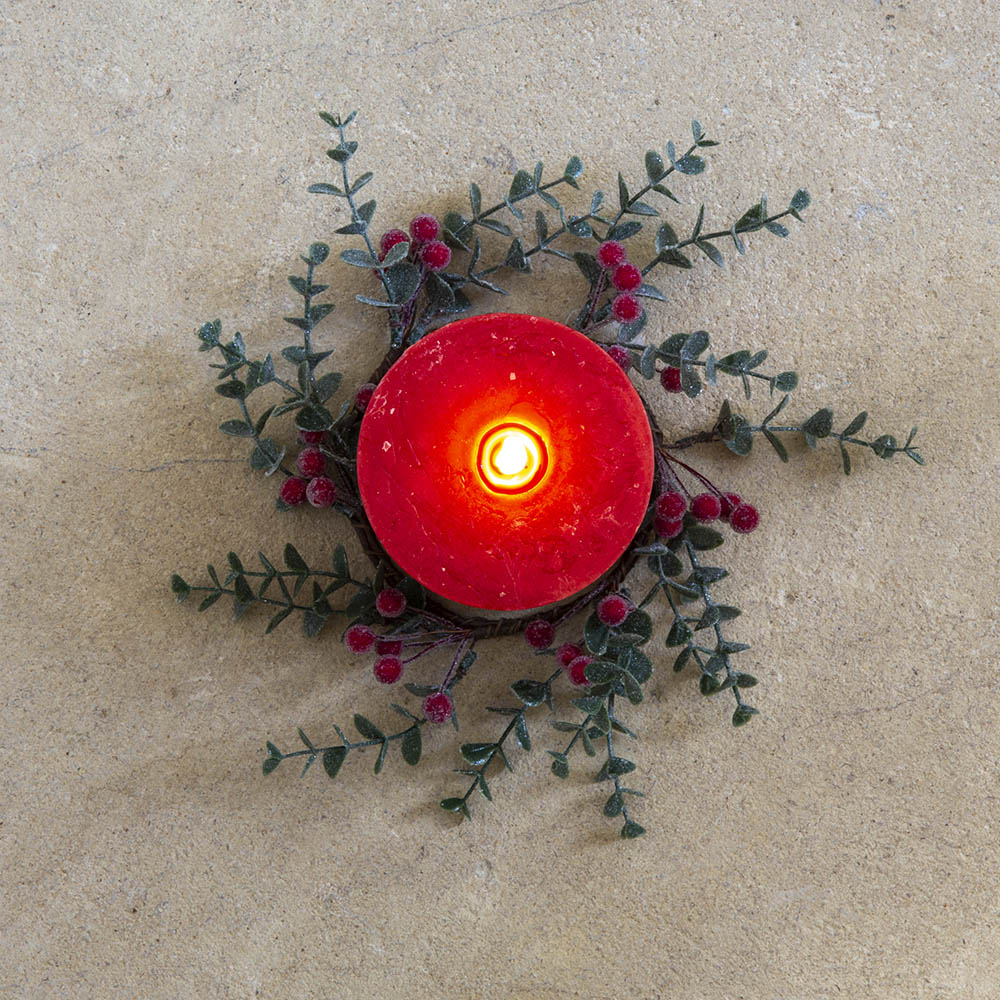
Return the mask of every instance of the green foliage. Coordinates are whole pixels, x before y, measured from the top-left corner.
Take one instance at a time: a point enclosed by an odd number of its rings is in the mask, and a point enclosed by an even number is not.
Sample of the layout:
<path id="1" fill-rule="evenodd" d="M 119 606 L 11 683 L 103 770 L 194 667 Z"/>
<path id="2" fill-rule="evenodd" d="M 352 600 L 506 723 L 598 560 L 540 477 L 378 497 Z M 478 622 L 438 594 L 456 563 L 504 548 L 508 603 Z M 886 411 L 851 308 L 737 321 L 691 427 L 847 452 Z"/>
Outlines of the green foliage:
<path id="1" fill-rule="evenodd" d="M 616 293 L 594 254 L 604 239 L 627 241 L 630 261 L 642 261 L 641 299 L 666 302 L 668 295 L 648 278 L 657 267 L 689 270 L 701 256 L 723 267 L 723 245 L 745 254 L 748 234 L 788 237 L 787 216 L 800 221 L 811 200 L 802 188 L 775 214 L 763 196 L 725 228 L 707 232 L 704 204 L 685 225 L 672 216 L 680 200 L 666 183 L 705 172 L 704 151 L 716 145 L 694 120 L 691 144 L 680 153 L 672 141 L 645 152 L 637 169 L 618 172 L 609 195 L 594 189 L 575 209 L 566 204 L 581 190 L 584 162 L 573 155 L 562 170 L 519 169 L 494 204 L 486 204 L 477 182 L 468 187 L 468 206 L 444 214 L 442 235 L 454 253 L 448 270 L 432 273 L 422 266 L 409 241 L 396 245 L 381 260 L 371 234 L 378 204 L 366 196 L 374 173 L 355 169 L 359 146 L 347 133 L 356 116 L 320 115 L 335 134 L 328 154 L 336 175 L 308 189 L 336 200 L 348 214 L 335 233 L 355 240 L 338 259 L 382 286 L 376 295 L 357 295 L 358 301 L 380 310 L 389 327 L 388 365 L 437 323 L 470 310 L 481 292 L 508 294 L 499 281 L 533 273 L 542 256 L 567 263 L 582 276 L 587 292 L 573 322 L 593 339 L 613 323 L 610 305 Z M 354 575 L 344 546 L 336 545 L 328 568 L 313 565 L 290 543 L 277 564 L 260 552 L 250 568 L 232 551 L 222 573 L 209 564 L 206 582 L 193 585 L 176 573 L 169 584 L 178 603 L 196 595 L 200 612 L 228 597 L 236 619 L 258 604 L 269 610 L 268 634 L 297 613 L 307 637 L 329 634 L 328 623 L 380 625 L 382 636 L 404 644 L 406 664 L 444 648 L 452 658 L 438 682 L 402 685 L 415 698 L 453 690 L 476 664 L 476 640 L 512 628 L 458 616 L 433 600 L 418 583 L 397 573 L 377 544 L 360 504 L 355 465 L 360 416 L 350 403 L 332 404 L 341 387 L 341 373 L 322 369 L 332 352 L 315 349 L 312 334 L 334 305 L 319 300 L 328 289 L 314 278 L 331 253 L 328 244 L 316 242 L 301 257 L 306 273 L 288 276 L 289 285 L 303 300 L 300 314 L 285 318 L 302 336 L 274 357 L 251 358 L 240 332 L 225 342 L 219 321 L 204 324 L 197 334 L 202 351 L 218 353 L 216 393 L 236 405 L 237 415 L 220 423 L 221 433 L 250 442 L 252 469 L 291 474 L 272 428 L 275 420 L 290 414 L 297 430 L 326 432 L 321 446 L 338 487 L 338 511 L 348 517 L 373 561 L 373 575 Z M 735 665 L 749 646 L 729 638 L 730 623 L 741 615 L 741 608 L 717 602 L 713 588 L 728 577 L 727 568 L 702 561 L 725 542 L 722 533 L 685 515 L 678 537 L 656 541 L 650 509 L 625 559 L 643 557 L 654 583 L 620 627 L 608 627 L 593 613 L 580 623 L 588 656 L 587 687 L 575 688 L 568 700 L 576 715 L 560 717 L 553 688 L 562 669 L 543 679 L 524 678 L 510 685 L 517 704 L 487 709 L 506 720 L 496 737 L 461 742 L 459 773 L 470 779 L 464 794 L 440 800 L 440 808 L 468 819 L 475 791 L 492 802 L 494 771 L 511 768 L 515 745 L 528 753 L 539 740 L 528 728 L 528 715 L 544 704 L 552 726 L 566 741 L 546 750 L 554 777 L 569 780 L 581 753 L 595 760 L 594 781 L 609 784 L 599 797 L 602 816 L 621 822 L 620 837 L 631 840 L 646 833 L 630 812 L 641 792 L 622 783 L 638 764 L 622 750 L 638 737 L 626 723 L 627 705 L 640 706 L 653 673 L 653 621 L 646 609 L 657 599 L 666 602 L 669 623 L 657 639 L 676 673 L 695 665 L 702 695 L 733 692 L 732 726 L 741 728 L 758 712 L 743 699 L 758 678 Z M 682 391 L 693 401 L 726 378 L 738 379 L 747 400 L 761 383 L 781 398 L 758 425 L 725 400 L 711 426 L 658 449 L 658 486 L 672 489 L 683 472 L 717 493 L 716 487 L 677 455 L 678 450 L 718 441 L 738 456 L 750 455 L 756 435 L 763 436 L 782 461 L 788 461 L 787 435 L 797 436 L 810 449 L 827 439 L 837 441 L 845 473 L 852 471 L 848 447 L 866 448 L 885 460 L 901 453 L 923 465 L 912 430 L 902 445 L 889 433 L 870 440 L 858 437 L 868 420 L 862 411 L 839 432 L 832 409 L 822 408 L 795 425 L 777 423 L 799 381 L 795 371 L 765 371 L 766 349 L 714 354 L 708 333 L 699 329 L 647 344 L 648 311 L 633 322 L 618 324 L 611 337 L 629 353 L 640 376 L 651 381 L 667 366 L 679 368 Z M 319 747 L 299 728 L 300 749 L 284 752 L 268 740 L 261 772 L 271 774 L 284 761 L 301 756 L 303 776 L 318 759 L 329 779 L 337 778 L 351 753 L 373 749 L 375 774 L 384 768 L 394 743 L 406 765 L 421 761 L 425 718 L 397 703 L 390 708 L 404 720 L 399 729 L 354 713 L 355 740 L 334 724 L 337 742 Z M 375 596 L 386 584 L 402 588 L 409 604 L 405 615 L 386 624 L 375 611 Z M 607 592 L 601 582 L 556 621 L 560 624 Z M 252 414 L 255 392 L 276 385 L 281 397 Z"/>

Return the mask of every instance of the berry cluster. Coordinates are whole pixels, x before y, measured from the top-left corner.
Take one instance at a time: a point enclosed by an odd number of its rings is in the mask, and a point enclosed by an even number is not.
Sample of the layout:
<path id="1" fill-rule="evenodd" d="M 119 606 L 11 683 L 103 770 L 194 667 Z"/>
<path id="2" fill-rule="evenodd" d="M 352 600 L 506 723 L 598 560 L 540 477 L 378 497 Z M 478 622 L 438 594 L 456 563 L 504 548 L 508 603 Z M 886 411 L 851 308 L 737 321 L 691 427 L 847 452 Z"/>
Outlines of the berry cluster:
<path id="1" fill-rule="evenodd" d="M 557 661 L 572 684 L 581 688 L 591 685 L 585 671 L 594 658 L 587 653 L 583 643 L 566 642 L 553 651 Z M 634 609 L 632 602 L 624 595 L 616 593 L 603 598 L 597 603 L 596 616 L 600 623 L 612 629 L 622 625 Z M 545 619 L 536 619 L 526 625 L 524 631 L 525 641 L 538 652 L 550 650 L 556 636 L 556 627 Z"/>
<path id="2" fill-rule="evenodd" d="M 429 272 L 439 272 L 447 268 L 451 260 L 451 250 L 439 237 L 441 229 L 437 219 L 430 214 L 421 214 L 411 220 L 408 233 L 398 229 L 389 230 L 381 238 L 379 250 L 379 261 L 384 260 L 391 249 L 400 244 L 409 244 L 408 259 L 412 262 L 419 262 Z"/>
<path id="3" fill-rule="evenodd" d="M 620 241 L 608 240 L 600 244 L 595 257 L 617 293 L 611 303 L 611 315 L 616 322 L 623 323 L 635 322 L 642 315 L 643 309 L 636 294 L 642 284 L 642 273 L 639 268 L 628 261 L 626 248 Z M 625 368 L 620 353 L 612 357 Z"/>
<path id="4" fill-rule="evenodd" d="M 286 478 L 279 491 L 280 500 L 289 507 L 299 505 L 307 501 L 315 508 L 329 508 L 337 501 L 337 492 L 335 484 L 326 474 L 326 456 L 321 447 L 326 433 L 322 431 L 299 431 L 299 439 L 304 446 L 296 458 L 297 476 L 291 475 Z"/>
<path id="5" fill-rule="evenodd" d="M 401 679 L 405 665 L 426 652 L 426 648 L 419 649 L 417 653 L 404 660 L 403 653 L 405 638 L 401 635 L 380 636 L 369 625 L 358 623 L 349 627 L 344 633 L 343 641 L 352 653 L 363 654 L 374 652 L 373 674 L 378 683 L 393 684 Z M 375 598 L 375 610 L 382 619 L 390 621 L 401 618 L 407 610 L 408 604 L 403 592 L 393 587 L 384 587 Z M 423 702 L 423 711 L 428 721 L 439 724 L 448 721 L 452 716 L 454 707 L 451 697 L 446 691 L 438 690 L 428 695 Z M 423 643 L 418 639 L 416 645 L 424 647 Z"/>
<path id="6" fill-rule="evenodd" d="M 745 534 L 752 532 L 759 525 L 759 513 L 754 505 L 744 502 L 739 494 L 731 492 L 723 493 L 713 488 L 711 492 L 703 492 L 689 498 L 678 489 L 669 490 L 658 497 L 655 504 L 654 526 L 658 536 L 664 539 L 676 538 L 683 531 L 685 515 L 689 513 L 694 520 L 701 523 L 710 523 L 719 519 L 726 521 L 735 532 Z"/>

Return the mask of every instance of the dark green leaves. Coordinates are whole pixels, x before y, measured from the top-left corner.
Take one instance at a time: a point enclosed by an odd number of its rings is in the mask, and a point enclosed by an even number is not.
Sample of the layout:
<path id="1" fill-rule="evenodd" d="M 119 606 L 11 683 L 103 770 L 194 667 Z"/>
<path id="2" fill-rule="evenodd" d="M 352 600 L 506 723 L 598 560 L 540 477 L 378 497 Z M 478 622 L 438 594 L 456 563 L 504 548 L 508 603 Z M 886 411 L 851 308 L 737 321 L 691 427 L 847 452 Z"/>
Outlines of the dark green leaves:
<path id="1" fill-rule="evenodd" d="M 829 435 L 832 429 L 833 411 L 827 408 L 818 411 L 806 420 L 802 426 L 802 431 L 808 436 L 816 438 L 823 438 Z"/>
<path id="2" fill-rule="evenodd" d="M 336 777 L 347 755 L 348 749 L 344 746 L 335 746 L 325 749 L 322 755 L 322 764 L 328 776 L 332 779 Z"/>

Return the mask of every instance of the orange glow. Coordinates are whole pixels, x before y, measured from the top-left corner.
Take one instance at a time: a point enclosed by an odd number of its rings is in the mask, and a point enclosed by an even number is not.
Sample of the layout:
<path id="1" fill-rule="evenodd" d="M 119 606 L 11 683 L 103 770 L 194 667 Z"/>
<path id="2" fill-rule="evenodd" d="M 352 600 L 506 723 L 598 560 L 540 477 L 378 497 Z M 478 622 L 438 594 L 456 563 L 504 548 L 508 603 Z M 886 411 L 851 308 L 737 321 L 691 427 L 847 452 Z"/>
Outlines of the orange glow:
<path id="1" fill-rule="evenodd" d="M 479 443 L 477 458 L 477 468 L 484 483 L 492 492 L 511 495 L 525 493 L 537 486 L 544 477 L 548 466 L 548 456 L 545 442 L 537 432 L 523 424 L 505 423 L 491 429 L 484 434 Z"/>

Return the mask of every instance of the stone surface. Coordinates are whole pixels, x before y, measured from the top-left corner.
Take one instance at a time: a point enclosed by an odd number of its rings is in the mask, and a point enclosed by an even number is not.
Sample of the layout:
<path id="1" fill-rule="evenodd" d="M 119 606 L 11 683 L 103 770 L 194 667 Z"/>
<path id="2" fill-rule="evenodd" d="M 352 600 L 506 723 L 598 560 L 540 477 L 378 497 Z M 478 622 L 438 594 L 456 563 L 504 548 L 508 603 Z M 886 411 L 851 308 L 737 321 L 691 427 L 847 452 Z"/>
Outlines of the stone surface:
<path id="1" fill-rule="evenodd" d="M 0 446 L 4 496 L 0 997 L 463 997 L 514 998 L 994 998 L 1000 978 L 998 834 L 997 415 L 1000 41 L 993 4 L 688 2 L 295 3 L 14 2 L 0 10 L 2 149 Z M 845 480 L 833 448 L 746 463 L 710 451 L 704 466 L 762 508 L 762 528 L 733 545 L 724 595 L 746 611 L 738 623 L 762 716 L 741 732 L 728 729 L 728 706 L 701 699 L 660 650 L 648 701 L 629 716 L 644 738 L 635 752 L 647 838 L 622 846 L 581 766 L 564 784 L 548 775 L 546 729 L 462 827 L 432 804 L 457 788 L 450 737 L 432 740 L 422 768 L 350 760 L 334 784 L 321 773 L 259 775 L 265 737 L 290 746 L 297 724 L 318 738 L 358 709 L 387 720 L 385 690 L 331 637 L 309 643 L 291 626 L 265 639 L 260 616 L 239 623 L 172 603 L 167 575 L 288 541 L 324 559 L 336 534 L 316 512 L 275 513 L 271 484 L 250 478 L 239 442 L 214 432 L 233 413 L 214 393 L 191 331 L 215 315 L 263 350 L 286 344 L 297 253 L 345 221 L 336 204 L 304 189 L 330 176 L 329 133 L 314 112 L 360 108 L 360 163 L 373 168 L 383 225 L 460 205 L 470 179 L 496 196 L 517 168 L 583 155 L 585 192 L 641 176 L 643 150 L 685 140 L 692 116 L 720 141 L 705 176 L 678 181 L 671 221 L 684 230 L 705 200 L 707 225 L 725 224 L 766 190 L 778 206 L 801 184 L 815 202 L 788 241 L 752 236 L 748 256 L 661 277 L 671 301 L 656 312 L 654 333 L 707 328 L 720 346 L 769 348 L 776 363 L 803 375 L 792 414 L 831 404 L 844 419 L 867 408 L 871 429 L 899 434 L 918 422 L 927 468 L 860 456 Z M 352 300 L 359 273 L 337 263 L 326 268 L 340 307 L 320 338 L 355 385 L 381 353 L 382 331 Z M 553 260 L 516 295 L 517 307 L 565 320 L 581 292 L 576 277 Z M 496 703 L 524 668 L 525 645 L 513 638 L 484 660 L 475 700 Z M 719 401 L 659 397 L 660 415 L 681 432 L 700 426 Z M 471 738 L 496 726 L 471 707 L 461 718 Z"/>

